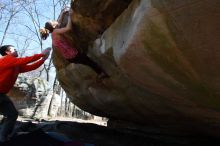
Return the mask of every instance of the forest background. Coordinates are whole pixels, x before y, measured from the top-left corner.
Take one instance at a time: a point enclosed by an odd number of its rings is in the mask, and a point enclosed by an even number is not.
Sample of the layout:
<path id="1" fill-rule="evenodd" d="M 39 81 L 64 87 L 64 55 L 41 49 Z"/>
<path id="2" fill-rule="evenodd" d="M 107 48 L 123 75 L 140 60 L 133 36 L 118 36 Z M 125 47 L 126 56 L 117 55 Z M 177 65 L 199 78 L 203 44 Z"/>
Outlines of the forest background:
<path id="1" fill-rule="evenodd" d="M 56 20 L 58 17 L 62 9 L 70 6 L 71 0 L 0 0 L 0 45 L 14 45 L 18 52 L 20 57 L 29 56 L 36 53 L 40 53 L 44 49 L 47 47 L 51 47 L 51 39 L 49 38 L 45 41 L 41 40 L 39 33 L 39 29 L 44 26 L 45 22 L 49 20 Z M 58 84 L 56 79 L 55 70 L 51 58 L 49 58 L 46 62 L 43 67 L 39 68 L 38 71 L 33 71 L 26 74 L 26 76 L 35 77 L 41 77 L 45 79 L 50 83 L 51 87 L 54 86 L 55 83 Z"/>
<path id="2" fill-rule="evenodd" d="M 44 27 L 46 21 L 51 20 L 57 20 L 60 14 L 61 10 L 65 8 L 70 7 L 71 0 L 0 0 L 0 45 L 13 45 L 17 50 L 20 57 L 29 56 L 34 54 L 39 53 L 44 49 L 51 46 L 51 40 L 50 36 L 47 40 L 42 40 L 39 33 L 40 28 Z M 61 112 L 63 108 L 64 109 L 62 113 L 71 113 L 79 109 L 74 105 L 70 102 L 65 92 L 59 84 L 58 79 L 57 81 L 56 75 L 55 68 L 52 62 L 51 57 L 49 57 L 43 66 L 42 66 L 36 70 L 26 73 L 22 76 L 29 78 L 34 78 L 38 77 L 43 79 L 49 82 L 49 88 L 53 91 L 53 95 L 57 94 L 61 96 Z M 50 113 L 52 103 L 47 111 Z M 50 103 L 55 99 L 52 96 Z M 84 111 L 80 111 L 85 115 L 86 114 Z M 68 108 L 72 106 L 74 108 Z M 62 101 L 64 103 L 62 106 Z"/>

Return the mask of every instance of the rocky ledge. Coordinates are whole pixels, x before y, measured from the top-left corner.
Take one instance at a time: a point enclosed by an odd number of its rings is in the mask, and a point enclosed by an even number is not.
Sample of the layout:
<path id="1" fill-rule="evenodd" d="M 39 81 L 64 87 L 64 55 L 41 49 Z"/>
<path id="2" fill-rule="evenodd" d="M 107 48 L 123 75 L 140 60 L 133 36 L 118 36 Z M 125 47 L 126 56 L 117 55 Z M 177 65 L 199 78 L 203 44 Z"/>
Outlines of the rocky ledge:
<path id="1" fill-rule="evenodd" d="M 72 17 L 73 31 L 65 35 L 72 43 L 72 45 L 81 51 L 85 52 L 107 72 L 110 77 L 98 82 L 96 80 L 96 73 L 90 68 L 84 65 L 69 63 L 57 53 L 55 48 L 53 54 L 53 60 L 60 83 L 70 97 L 72 102 L 81 108 L 93 114 L 110 118 L 109 126 L 130 126 L 125 123 L 134 123 L 137 125 L 142 125 L 146 131 L 153 133 L 180 135 L 196 134 L 201 133 L 208 135 L 219 137 L 220 133 L 220 55 L 219 47 L 220 45 L 220 23 L 219 19 L 220 9 L 220 4 L 218 0 L 214 0 L 210 1 L 206 0 L 178 1 L 168 0 L 120 0 L 122 1 L 110 0 L 105 1 L 99 0 L 75 0 L 71 7 L 74 11 L 74 16 Z"/>

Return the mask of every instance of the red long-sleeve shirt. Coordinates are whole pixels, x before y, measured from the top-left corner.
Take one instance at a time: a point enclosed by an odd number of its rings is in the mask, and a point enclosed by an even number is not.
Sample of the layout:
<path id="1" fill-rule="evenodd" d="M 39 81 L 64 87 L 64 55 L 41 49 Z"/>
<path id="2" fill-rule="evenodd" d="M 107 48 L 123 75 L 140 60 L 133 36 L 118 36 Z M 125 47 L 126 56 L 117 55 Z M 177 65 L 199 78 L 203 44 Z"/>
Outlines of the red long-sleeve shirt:
<path id="1" fill-rule="evenodd" d="M 42 65 L 44 62 L 44 60 L 38 60 L 45 55 L 41 54 L 35 54 L 35 55 L 27 57 L 21 58 L 17 58 L 13 56 L 9 55 L 4 56 L 0 58 L 0 93 L 8 93 L 11 88 L 12 88 L 17 78 L 19 73 L 22 73 L 30 71 L 35 69 Z M 28 64 L 31 63 L 33 64 Z"/>

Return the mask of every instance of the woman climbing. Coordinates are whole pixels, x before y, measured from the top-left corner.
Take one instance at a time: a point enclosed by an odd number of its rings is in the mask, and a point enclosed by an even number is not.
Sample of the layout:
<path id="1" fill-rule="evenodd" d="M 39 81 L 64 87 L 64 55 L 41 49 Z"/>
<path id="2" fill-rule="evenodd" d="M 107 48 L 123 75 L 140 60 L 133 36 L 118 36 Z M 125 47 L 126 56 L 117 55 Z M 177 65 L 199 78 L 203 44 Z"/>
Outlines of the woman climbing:
<path id="1" fill-rule="evenodd" d="M 97 63 L 92 60 L 84 53 L 80 53 L 76 48 L 72 47 L 64 37 L 63 34 L 71 30 L 72 29 L 72 25 L 71 18 L 73 14 L 73 10 L 71 9 L 69 9 L 69 11 L 68 22 L 66 26 L 62 28 L 61 27 L 61 23 L 65 13 L 68 12 L 67 10 L 63 10 L 61 13 L 59 19 L 58 17 L 58 21 L 49 21 L 45 23 L 45 27 L 40 29 L 40 34 L 42 39 L 45 40 L 46 40 L 50 33 L 52 34 L 52 44 L 53 48 L 56 48 L 61 53 L 63 57 L 69 61 L 69 62 L 79 64 L 83 64 L 91 67 L 97 74 L 98 79 L 101 79 L 109 77 L 106 73 Z"/>

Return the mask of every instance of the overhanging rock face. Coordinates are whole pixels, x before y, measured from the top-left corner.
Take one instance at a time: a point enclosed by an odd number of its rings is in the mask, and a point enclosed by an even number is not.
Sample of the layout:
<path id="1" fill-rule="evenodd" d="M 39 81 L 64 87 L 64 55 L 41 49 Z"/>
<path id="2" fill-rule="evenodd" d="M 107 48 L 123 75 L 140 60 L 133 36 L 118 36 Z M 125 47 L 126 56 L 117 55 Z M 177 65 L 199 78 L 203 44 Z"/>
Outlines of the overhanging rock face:
<path id="1" fill-rule="evenodd" d="M 100 82 L 95 81 L 96 73 L 87 66 L 76 64 L 70 64 L 54 51 L 53 56 L 53 60 L 56 67 L 59 80 L 62 86 L 71 97 L 71 100 L 81 108 L 91 113 L 101 116 L 105 116 L 111 119 L 130 121 L 144 125 L 147 127 L 158 129 L 161 133 L 194 133 L 201 132 L 212 135 L 220 136 L 220 53 L 219 49 L 220 43 L 220 23 L 219 19 L 220 11 L 220 2 L 216 0 L 209 1 L 205 0 L 179 1 L 167 0 L 143 0 L 123 1 L 123 5 L 115 16 L 110 20 L 115 8 L 119 9 L 120 5 L 111 1 L 95 1 L 91 4 L 85 0 L 75 1 L 72 6 L 75 11 L 75 15 L 72 20 L 76 30 L 66 35 L 71 39 L 74 46 L 81 47 L 84 51 L 88 49 L 88 55 L 95 61 L 103 67 L 111 77 Z M 102 7 L 106 11 L 99 11 Z M 97 5 L 97 9 L 93 8 Z"/>

